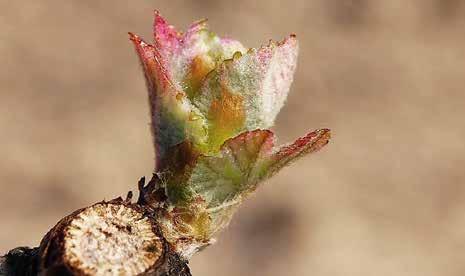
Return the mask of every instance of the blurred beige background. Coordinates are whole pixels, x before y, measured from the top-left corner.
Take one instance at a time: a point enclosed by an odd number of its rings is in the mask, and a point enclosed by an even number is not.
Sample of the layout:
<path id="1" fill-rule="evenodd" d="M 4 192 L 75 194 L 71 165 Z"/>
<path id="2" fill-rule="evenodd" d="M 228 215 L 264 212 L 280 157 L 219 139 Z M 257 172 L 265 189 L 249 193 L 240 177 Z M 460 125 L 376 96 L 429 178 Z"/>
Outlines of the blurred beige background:
<path id="1" fill-rule="evenodd" d="M 153 159 L 144 81 L 133 49 L 127 38 L 127 31 L 133 31 L 150 39 L 153 9 L 157 8 L 175 25 L 184 29 L 192 20 L 207 17 L 216 32 L 234 37 L 251 47 L 259 46 L 270 38 L 280 39 L 293 31 L 302 43 L 298 69 L 288 102 L 280 116 L 275 129 L 285 143 L 313 128 L 331 127 L 334 139 L 324 150 L 295 164 L 264 185 L 237 215 L 228 230 L 219 237 L 218 243 L 192 258 L 191 265 L 194 275 L 210 276 L 249 275 L 420 275 L 465 276 L 465 123 L 465 2 L 458 0 L 394 0 L 390 1 L 344 0 L 179 1 L 94 1 L 48 1 L 0 1 L 0 254 L 17 245 L 36 245 L 48 229 L 69 212 L 97 201 L 123 195 L 130 189 L 134 190 L 139 177 L 151 174 Z"/>

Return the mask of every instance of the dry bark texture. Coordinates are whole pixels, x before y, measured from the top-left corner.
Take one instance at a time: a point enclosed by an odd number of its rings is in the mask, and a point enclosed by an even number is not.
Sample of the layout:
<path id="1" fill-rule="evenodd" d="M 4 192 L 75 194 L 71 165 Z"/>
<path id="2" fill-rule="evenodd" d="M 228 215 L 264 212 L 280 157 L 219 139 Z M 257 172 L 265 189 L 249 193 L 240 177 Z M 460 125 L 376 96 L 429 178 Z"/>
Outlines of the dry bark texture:
<path id="1" fill-rule="evenodd" d="M 41 242 L 39 247 L 34 248 L 20 247 L 13 249 L 0 259 L 0 275 L 143 275 L 166 276 L 187 276 L 191 275 L 186 261 L 181 259 L 172 249 L 163 237 L 156 222 L 153 209 L 149 210 L 143 205 L 130 203 L 130 195 L 126 201 L 119 198 L 107 202 L 103 201 L 88 207 L 80 209 L 65 217 L 47 233 Z"/>
<path id="2" fill-rule="evenodd" d="M 69 268 L 63 265 L 54 266 L 53 268 L 45 272 L 40 272 L 38 265 L 38 248 L 19 247 L 10 251 L 7 255 L 0 257 L 0 275 L 30 276 L 35 275 L 47 275 L 84 275 L 82 274 L 78 274 L 71 272 Z M 176 254 L 168 253 L 164 257 L 164 261 L 155 268 L 140 275 L 167 276 L 191 276 L 190 270 L 185 262 L 181 260 Z"/>

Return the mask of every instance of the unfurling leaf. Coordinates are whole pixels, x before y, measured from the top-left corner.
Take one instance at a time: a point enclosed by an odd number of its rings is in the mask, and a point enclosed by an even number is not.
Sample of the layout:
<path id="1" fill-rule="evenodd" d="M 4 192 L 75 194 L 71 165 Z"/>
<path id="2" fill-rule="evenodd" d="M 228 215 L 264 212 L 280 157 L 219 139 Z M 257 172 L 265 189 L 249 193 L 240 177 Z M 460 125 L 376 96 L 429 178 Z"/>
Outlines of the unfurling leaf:
<path id="1" fill-rule="evenodd" d="M 258 129 L 266 129 L 272 126 L 276 116 L 283 105 L 288 93 L 296 65 L 298 47 L 296 38 L 293 34 L 283 41 L 278 43 L 270 41 L 269 45 L 256 49 L 246 50 L 239 41 L 219 37 L 207 29 L 206 21 L 202 20 L 191 25 L 186 33 L 179 33 L 156 12 L 155 16 L 153 45 L 146 43 L 139 37 L 131 33 L 130 37 L 134 43 L 144 71 L 148 88 L 152 119 L 152 126 L 158 166 L 163 167 L 160 163 L 172 147 L 188 140 L 195 149 L 203 153 L 209 153 L 217 151 L 224 141 L 239 134 L 244 131 Z"/>
<path id="2" fill-rule="evenodd" d="M 155 11 L 154 40 L 152 44 L 147 43 L 137 36 L 130 33 L 130 37 L 134 44 L 143 68 L 149 93 L 153 136 L 156 153 L 156 172 L 167 199 L 166 214 L 159 219 L 166 238 L 186 259 L 201 247 L 210 243 L 216 233 L 228 224 L 234 212 L 245 197 L 256 189 L 259 183 L 268 178 L 295 159 L 321 148 L 328 142 L 331 133 L 326 129 L 314 131 L 286 146 L 275 147 L 275 137 L 270 130 L 287 97 L 297 64 L 298 43 L 294 34 L 279 42 L 270 41 L 268 45 L 255 49 L 247 49 L 238 41 L 217 36 L 207 28 L 206 20 L 199 21 L 191 25 L 185 33 L 179 32 Z"/>
<path id="3" fill-rule="evenodd" d="M 233 212 L 247 195 L 255 190 L 260 182 L 276 173 L 287 164 L 304 155 L 318 150 L 328 143 L 330 136 L 329 130 L 323 129 L 308 134 L 289 145 L 279 147 L 275 147 L 275 136 L 270 130 L 258 130 L 245 132 L 225 142 L 216 156 L 198 156 L 195 162 L 188 170 L 184 171 L 184 180 L 177 178 L 165 178 L 169 201 L 178 206 L 182 206 L 182 212 L 194 209 L 209 216 L 210 220 L 202 225 L 203 230 L 199 231 L 193 226 L 191 234 L 201 232 L 201 236 L 192 235 L 198 239 L 207 240 L 212 238 L 215 233 L 225 227 L 230 220 Z M 186 220 L 184 224 L 190 224 Z"/>

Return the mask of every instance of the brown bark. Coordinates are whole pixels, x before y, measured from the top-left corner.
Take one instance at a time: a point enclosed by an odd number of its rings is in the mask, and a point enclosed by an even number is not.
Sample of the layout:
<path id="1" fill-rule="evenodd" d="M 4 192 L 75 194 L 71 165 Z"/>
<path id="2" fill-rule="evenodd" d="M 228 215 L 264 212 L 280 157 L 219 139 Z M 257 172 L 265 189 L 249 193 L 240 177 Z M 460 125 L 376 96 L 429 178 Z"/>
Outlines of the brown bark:
<path id="1" fill-rule="evenodd" d="M 129 193 L 126 200 L 119 198 L 106 202 L 100 202 L 88 207 L 80 209 L 60 220 L 45 236 L 37 248 L 19 247 L 11 250 L 4 256 L 0 258 L 0 275 L 89 275 L 102 274 L 102 267 L 109 268 L 103 272 L 122 274 L 121 271 L 128 275 L 181 276 L 191 276 L 187 262 L 178 255 L 164 238 L 158 226 L 156 218 L 158 210 L 153 208 L 154 199 L 161 202 L 165 199 L 154 191 L 154 177 L 145 188 L 144 178 L 138 183 L 141 194 L 137 203 L 131 203 L 132 193 Z M 148 206 L 145 201 L 149 199 L 152 204 Z M 150 195 L 145 194 L 150 191 Z"/>

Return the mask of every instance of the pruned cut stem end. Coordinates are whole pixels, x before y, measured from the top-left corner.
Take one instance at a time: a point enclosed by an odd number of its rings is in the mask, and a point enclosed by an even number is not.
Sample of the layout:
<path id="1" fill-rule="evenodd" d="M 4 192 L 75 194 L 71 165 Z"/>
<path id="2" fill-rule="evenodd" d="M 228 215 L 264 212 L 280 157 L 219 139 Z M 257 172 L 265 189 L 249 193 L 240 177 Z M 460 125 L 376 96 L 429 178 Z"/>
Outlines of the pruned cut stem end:
<path id="1" fill-rule="evenodd" d="M 162 243 L 149 219 L 135 209 L 120 204 L 100 203 L 87 208 L 73 218 L 64 231 L 64 259 L 69 266 L 91 275 L 136 275 L 144 272 L 154 265 L 163 253 Z"/>
<path id="2" fill-rule="evenodd" d="M 39 266 L 38 270 L 40 274 L 51 275 L 190 275 L 186 262 L 177 256 L 171 249 L 160 233 L 159 228 L 154 218 L 143 207 L 120 200 L 115 200 L 108 202 L 101 202 L 79 210 L 61 220 L 44 238 L 41 243 L 38 254 Z M 176 274 L 169 274 L 169 270 L 176 271 Z"/>

